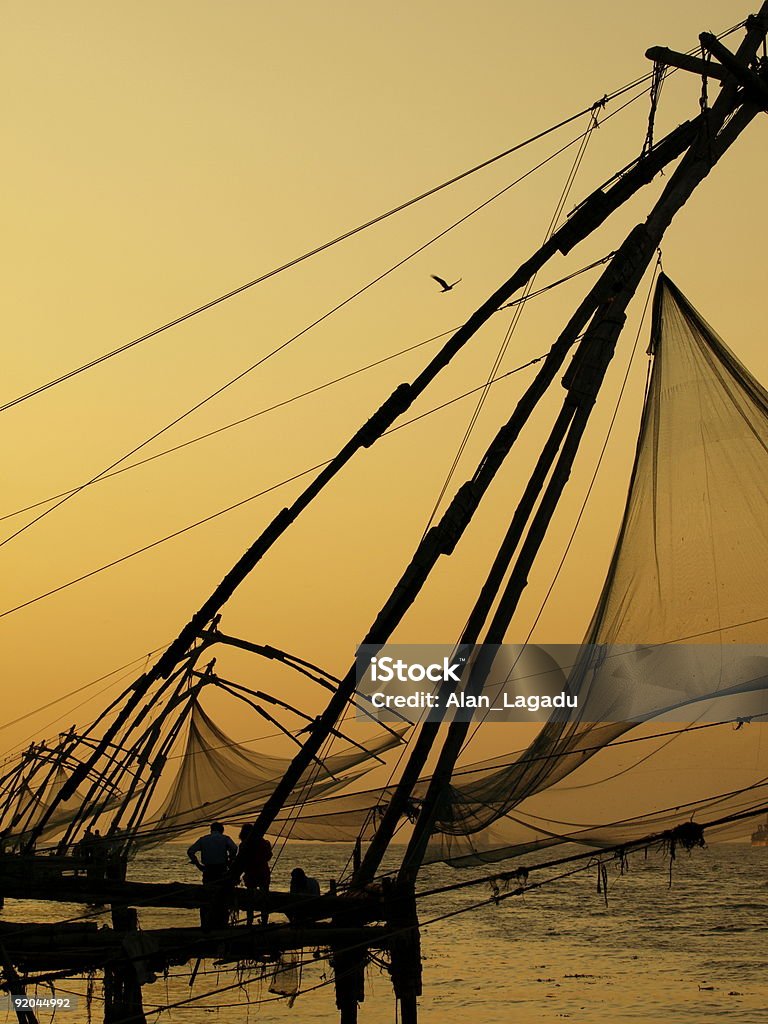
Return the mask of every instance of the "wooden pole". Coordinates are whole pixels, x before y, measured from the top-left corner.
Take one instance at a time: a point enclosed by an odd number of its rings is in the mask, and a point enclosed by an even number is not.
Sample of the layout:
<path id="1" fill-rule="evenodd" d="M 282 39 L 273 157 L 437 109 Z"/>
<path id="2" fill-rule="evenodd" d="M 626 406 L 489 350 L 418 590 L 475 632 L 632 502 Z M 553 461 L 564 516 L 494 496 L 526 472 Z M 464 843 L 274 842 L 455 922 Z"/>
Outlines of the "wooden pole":
<path id="1" fill-rule="evenodd" d="M 113 964 L 104 968 L 104 1024 L 147 1024 L 143 1008 L 141 987 L 138 983 L 133 965 L 126 958 L 120 958 Z"/>
<path id="2" fill-rule="evenodd" d="M 528 572 L 540 547 L 569 477 L 587 423 L 624 320 L 623 316 L 614 312 L 611 319 L 604 319 L 600 323 L 604 330 L 599 350 L 591 364 L 582 360 L 573 364 L 577 367 L 573 389 L 569 391 L 564 406 L 576 408 L 563 448 L 541 502 L 532 522 L 511 577 L 484 639 L 485 645 L 501 644 L 528 577 Z M 447 790 L 455 764 L 472 724 L 469 720 L 451 723 L 399 872 L 398 881 L 402 884 L 413 885 L 424 856 L 441 801 Z M 470 677 L 466 692 L 474 694 L 481 692 L 491 666 L 491 657 L 480 658 Z M 518 538 L 514 536 L 512 542 L 516 548 Z M 597 330 L 590 340 L 596 341 Z"/>
<path id="3" fill-rule="evenodd" d="M 364 1001 L 365 966 L 367 957 L 365 949 L 345 949 L 341 947 L 332 947 L 332 954 L 336 1005 L 340 1015 L 340 1024 L 358 1024 L 358 1005 Z"/>
<path id="4" fill-rule="evenodd" d="M 358 1024 L 358 1006 L 365 1000 L 365 968 L 368 957 L 367 948 L 357 943 L 343 943 L 337 942 L 332 945 L 332 966 L 334 974 L 336 1005 L 340 1015 L 340 1024 Z M 334 915 L 331 923 L 334 928 L 341 929 L 359 927 L 360 915 L 352 907 Z"/>
<path id="5" fill-rule="evenodd" d="M 9 828 L 20 833 L 25 833 L 25 825 L 32 821 L 39 808 L 41 795 L 45 793 L 49 784 L 55 781 L 56 775 L 65 760 L 76 747 L 78 740 L 71 729 L 59 749 L 45 750 L 45 755 L 41 758 L 40 753 L 44 746 L 39 744 L 35 755 L 36 763 L 22 785 L 22 794 L 9 824 Z M 47 764 L 48 768 L 41 781 L 34 778 L 44 769 Z M 28 796 L 27 802 L 22 805 L 25 790 Z"/>
<path id="6" fill-rule="evenodd" d="M 674 67 L 721 81 L 728 79 L 728 72 L 721 66 L 692 55 L 678 52 L 662 46 L 656 46 L 648 49 L 645 54 L 647 58 L 668 67 Z"/>
<path id="7" fill-rule="evenodd" d="M 440 721 L 429 721 L 423 724 L 414 742 L 408 759 L 360 867 L 355 874 L 355 883 L 366 884 L 372 880 L 390 843 L 406 809 L 413 789 L 419 779 L 438 734 Z M 568 407 L 560 414 L 540 455 L 533 473 L 516 511 L 512 524 L 522 531 L 560 446 L 574 411 Z M 500 551 L 459 642 L 470 647 L 477 641 L 480 629 L 498 587 L 493 587 L 493 578 L 502 556 Z M 455 689 L 458 684 L 448 679 L 441 684 L 439 695 L 440 706 L 445 707 L 447 698 Z M 481 607 L 485 614 L 478 613 Z"/>
<path id="8" fill-rule="evenodd" d="M 418 1012 L 418 998 L 422 993 L 422 965 L 419 927 L 414 888 L 407 884 L 390 885 L 385 901 L 388 905 L 387 921 L 393 932 L 390 942 L 391 974 L 394 993 L 399 1002 L 401 1024 L 417 1024 Z"/>
<path id="9" fill-rule="evenodd" d="M 144 814 L 155 791 L 168 755 L 180 733 L 186 720 L 190 716 L 196 705 L 203 684 L 193 688 L 187 695 L 187 700 L 153 759 L 149 777 L 126 824 L 122 829 L 129 841 L 121 851 L 121 856 L 127 856 L 130 848 L 130 838 L 143 819 Z M 110 824 L 110 834 L 114 836 L 119 828 L 122 816 L 127 808 L 132 795 L 132 791 L 127 794 L 124 802 Z"/>
<path id="10" fill-rule="evenodd" d="M 143 1009 L 142 988 L 139 979 L 138 965 L 126 953 L 104 967 L 104 1024 L 147 1024 Z M 138 921 L 136 909 L 121 905 L 112 905 L 112 917 L 114 930 L 127 934 L 138 933 Z"/>
<path id="11" fill-rule="evenodd" d="M 763 78 L 748 67 L 746 63 L 728 50 L 714 35 L 705 32 L 700 34 L 700 40 L 704 48 L 708 50 L 721 62 L 722 68 L 727 70 L 747 91 L 753 101 L 761 105 L 763 110 L 768 109 L 768 85 Z M 711 63 L 707 66 L 712 67 Z"/>
<path id="12" fill-rule="evenodd" d="M 96 815 L 92 805 L 103 785 L 101 779 L 105 778 L 110 785 L 116 788 L 128 770 L 127 762 L 137 761 L 138 768 L 134 773 L 129 791 L 132 795 L 142 772 L 148 762 L 151 750 L 160 737 L 160 726 L 170 713 L 186 696 L 183 691 L 188 681 L 190 665 L 175 673 L 163 686 L 161 692 L 169 690 L 175 681 L 176 686 L 159 717 L 146 728 L 137 739 L 132 740 L 130 752 L 124 747 L 152 708 L 156 707 L 161 694 L 156 692 L 154 701 L 147 701 L 121 738 L 121 744 L 115 744 L 107 762 L 96 777 L 83 799 L 81 812 L 72 820 L 59 844 L 60 849 L 66 848 L 72 841 L 78 829 L 89 816 L 94 823 Z M 113 829 L 117 828 L 128 803 L 127 795 L 111 824 Z M 117 759 L 121 750 L 124 755 L 122 759 Z M 102 744 L 96 743 L 96 752 Z"/>

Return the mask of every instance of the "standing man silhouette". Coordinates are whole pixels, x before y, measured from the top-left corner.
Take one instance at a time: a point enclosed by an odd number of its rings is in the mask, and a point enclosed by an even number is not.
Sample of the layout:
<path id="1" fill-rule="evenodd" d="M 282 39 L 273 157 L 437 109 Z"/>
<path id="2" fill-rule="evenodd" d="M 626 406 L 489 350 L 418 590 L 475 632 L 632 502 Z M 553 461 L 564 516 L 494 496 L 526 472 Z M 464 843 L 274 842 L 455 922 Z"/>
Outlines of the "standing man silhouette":
<path id="1" fill-rule="evenodd" d="M 202 874 L 203 886 L 214 890 L 205 896 L 210 897 L 200 909 L 201 927 L 206 930 L 226 927 L 228 923 L 228 905 L 225 892 L 228 871 L 237 854 L 237 848 L 232 838 L 225 834 L 224 827 L 220 822 L 211 823 L 209 834 L 201 837 L 187 849 L 187 854 L 191 862 Z"/>

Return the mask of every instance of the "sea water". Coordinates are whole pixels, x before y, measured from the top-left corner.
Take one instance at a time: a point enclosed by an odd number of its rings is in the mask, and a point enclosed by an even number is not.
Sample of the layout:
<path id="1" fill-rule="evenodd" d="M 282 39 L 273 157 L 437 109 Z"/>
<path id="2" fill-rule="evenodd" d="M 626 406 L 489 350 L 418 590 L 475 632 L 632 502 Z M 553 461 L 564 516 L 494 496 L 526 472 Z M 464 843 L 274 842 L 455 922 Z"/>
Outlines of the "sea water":
<path id="1" fill-rule="evenodd" d="M 670 883 L 669 858 L 657 850 L 633 855 L 623 875 L 616 864 L 609 866 L 607 899 L 597 888 L 597 865 L 494 904 L 488 884 L 420 900 L 424 981 L 419 1020 L 425 1024 L 465 1021 L 492 1024 L 551 1022 L 636 1024 L 729 1022 L 751 1024 L 768 1021 L 768 850 L 741 845 L 721 845 L 676 856 Z M 218 1020 L 232 1024 L 279 1021 L 321 1024 L 338 1020 L 325 950 L 316 960 L 308 950 L 301 971 L 301 993 L 290 1008 L 286 998 L 269 993 L 271 973 L 203 962 L 191 987 L 191 965 L 182 966 L 143 989 L 148 1021 L 199 1024 Z M 274 887 L 286 889 L 292 867 L 299 865 L 319 879 L 325 892 L 330 879 L 344 876 L 348 846 L 291 843 L 275 854 Z M 139 856 L 132 864 L 129 877 L 135 880 L 196 881 L 198 876 L 186 859 L 184 845 L 170 844 Z M 374 962 L 367 968 L 366 999 L 360 1010 L 360 1024 L 388 1024 L 396 1019 L 391 985 L 387 973 Z M 95 908 L 68 905 L 56 907 L 25 901 L 7 901 L 2 920 L 74 920 L 86 915 L 107 924 L 109 917 Z M 142 909 L 139 916 L 142 927 L 197 924 L 195 912 Z M 57 981 L 56 992 L 80 992 L 79 1008 L 56 1015 L 57 1024 L 84 1024 L 88 1019 L 82 981 Z M 421 891 L 466 879 L 470 874 L 435 865 L 425 868 L 420 878 Z M 102 1021 L 101 985 L 98 979 L 92 989 L 91 1019 Z M 530 883 L 569 870 L 568 866 L 530 875 Z M 40 1012 L 40 1023 L 50 1020 L 50 1013 Z"/>

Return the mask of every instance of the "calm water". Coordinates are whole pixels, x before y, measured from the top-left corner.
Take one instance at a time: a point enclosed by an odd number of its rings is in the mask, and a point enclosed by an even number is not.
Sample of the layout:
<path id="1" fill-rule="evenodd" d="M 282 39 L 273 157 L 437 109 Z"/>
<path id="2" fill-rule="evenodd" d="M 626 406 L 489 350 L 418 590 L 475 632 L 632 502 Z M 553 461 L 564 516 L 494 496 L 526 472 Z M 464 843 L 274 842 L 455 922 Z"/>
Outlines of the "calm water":
<path id="1" fill-rule="evenodd" d="M 425 990 L 419 1020 L 429 1024 L 457 1019 L 488 1024 L 571 1021 L 579 1024 L 670 1021 L 675 1024 L 729 1021 L 750 1024 L 768 1020 L 768 849 L 724 845 L 677 858 L 671 891 L 668 887 L 668 862 L 657 853 L 634 857 L 624 877 L 610 867 L 608 906 L 597 893 L 594 869 L 502 903 L 424 926 L 422 933 Z M 269 984 L 252 971 L 240 975 L 205 962 L 191 989 L 188 966 L 144 989 L 148 1020 L 195 1024 L 219 1020 L 223 1022 L 296 1021 L 307 1024 L 337 1021 L 332 985 L 299 996 L 293 1007 L 268 993 Z M 341 873 L 348 850 L 307 844 L 284 851 L 275 868 L 275 886 L 286 889 L 291 867 L 299 863 L 323 882 Z M 146 880 L 195 880 L 197 875 L 185 862 L 184 847 L 168 846 L 135 861 L 130 877 Z M 387 976 L 371 965 L 360 1024 L 382 1024 L 395 1020 L 394 1000 Z M 490 896 L 483 887 L 428 899 L 421 904 L 422 922 Z M 8 901 L 2 920 L 52 920 L 51 909 L 42 904 Z M 140 915 L 143 926 L 196 922 L 193 912 L 145 911 Z M 439 865 L 424 870 L 422 889 L 468 877 Z M 323 960 L 303 966 L 301 985 L 304 991 L 322 982 L 328 968 Z M 241 987 L 161 1013 L 149 1009 L 200 996 L 219 986 L 236 986 L 240 979 Z M 65 1024 L 85 1024 L 87 1014 L 82 1002 L 79 1010 L 56 1017 Z M 100 985 L 94 986 L 93 1021 L 101 1021 Z M 69 905 L 63 909 L 67 918 L 79 917 L 84 908 Z M 62 982 L 68 991 L 84 991 L 82 983 Z M 271 1000 L 258 1006 L 258 996 Z"/>

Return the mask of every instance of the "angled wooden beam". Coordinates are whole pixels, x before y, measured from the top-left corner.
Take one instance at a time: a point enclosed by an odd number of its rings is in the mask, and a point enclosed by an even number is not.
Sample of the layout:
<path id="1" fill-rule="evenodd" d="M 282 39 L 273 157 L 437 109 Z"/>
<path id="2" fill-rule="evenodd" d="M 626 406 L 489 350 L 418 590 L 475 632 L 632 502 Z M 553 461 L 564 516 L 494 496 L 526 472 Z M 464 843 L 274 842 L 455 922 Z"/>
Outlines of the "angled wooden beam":
<path id="1" fill-rule="evenodd" d="M 714 64 L 701 58 L 660 46 L 656 46 L 648 49 L 645 54 L 647 58 L 657 63 L 687 71 L 722 81 L 728 79 L 729 73 L 722 64 Z"/>
<path id="2" fill-rule="evenodd" d="M 764 110 L 768 110 L 768 84 L 729 50 L 713 34 L 704 32 L 700 34 L 700 40 L 703 47 L 719 60 L 721 64 L 747 91 L 751 99 L 760 104 Z"/>

